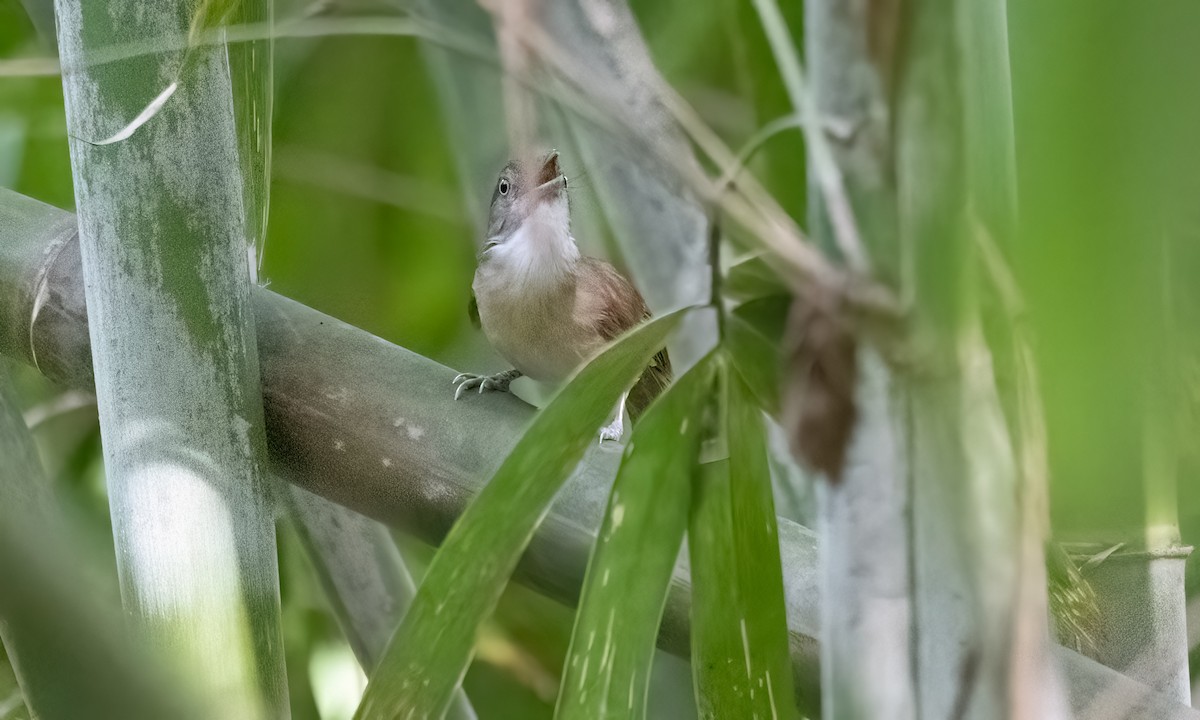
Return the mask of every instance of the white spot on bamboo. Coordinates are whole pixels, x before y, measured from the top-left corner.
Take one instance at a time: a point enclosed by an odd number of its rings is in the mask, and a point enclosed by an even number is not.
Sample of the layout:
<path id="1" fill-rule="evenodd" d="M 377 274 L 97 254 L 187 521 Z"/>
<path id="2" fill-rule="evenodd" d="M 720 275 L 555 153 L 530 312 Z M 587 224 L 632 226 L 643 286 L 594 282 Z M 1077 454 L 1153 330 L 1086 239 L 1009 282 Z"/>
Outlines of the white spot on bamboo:
<path id="1" fill-rule="evenodd" d="M 417 426 L 409 425 L 406 429 L 407 436 L 412 440 L 419 440 L 425 433 L 425 429 Z"/>
<path id="2" fill-rule="evenodd" d="M 344 387 L 340 387 L 335 391 L 329 391 L 323 394 L 327 399 L 337 401 L 344 402 L 349 400 L 350 396 L 349 390 Z"/>
<path id="3" fill-rule="evenodd" d="M 391 468 L 393 464 L 392 458 L 386 457 L 381 458 L 381 463 L 384 468 Z"/>
<path id="4" fill-rule="evenodd" d="M 622 525 L 625 510 L 623 504 L 618 504 L 613 506 L 612 521 L 612 527 L 614 531 Z"/>
<path id="5" fill-rule="evenodd" d="M 680 432 L 681 436 L 685 434 L 688 428 L 689 418 L 685 417 L 681 423 Z"/>
<path id="6" fill-rule="evenodd" d="M 335 439 L 333 442 L 333 448 L 337 451 L 344 452 L 345 448 L 345 442 L 340 439 Z"/>

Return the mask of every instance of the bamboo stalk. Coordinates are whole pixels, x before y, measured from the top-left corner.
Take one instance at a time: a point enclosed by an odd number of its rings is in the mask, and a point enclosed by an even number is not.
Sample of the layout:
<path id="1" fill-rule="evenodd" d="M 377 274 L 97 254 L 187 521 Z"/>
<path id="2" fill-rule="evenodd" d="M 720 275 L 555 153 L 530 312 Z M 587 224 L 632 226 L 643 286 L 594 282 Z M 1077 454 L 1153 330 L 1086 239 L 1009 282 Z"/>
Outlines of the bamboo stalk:
<path id="1" fill-rule="evenodd" d="M 909 490 L 905 476 L 906 456 L 893 373 L 874 348 L 859 350 L 859 382 L 854 389 L 858 416 L 843 478 L 822 480 L 819 490 L 822 590 L 826 599 L 822 611 L 822 687 L 826 696 L 824 718 L 916 718 L 911 640 L 910 549 L 907 529 Z M 820 246 L 830 249 L 848 246 L 849 226 L 866 232 L 852 247 L 870 246 L 881 274 L 895 276 L 895 201 L 887 126 L 890 56 L 871 52 L 872 27 L 884 38 L 896 34 L 895 18 L 888 15 L 887 4 L 849 3 L 832 0 L 806 3 L 806 48 L 811 74 L 811 94 L 802 98 L 799 68 L 788 71 L 788 54 L 776 51 L 784 77 L 795 78 L 788 84 L 796 112 L 808 112 L 806 135 L 809 149 L 809 232 Z M 819 149 L 827 122 L 855 128 L 849 139 L 831 151 L 826 145 Z M 868 262 L 850 253 L 848 258 L 865 268 Z M 837 220 L 851 211 L 860 221 Z M 846 198 L 838 198 L 844 178 Z"/>
<path id="2" fill-rule="evenodd" d="M 216 8 L 189 2 L 162 2 L 151 5 L 102 5 L 61 0 L 56 8 L 70 144 L 105 464 L 123 602 L 150 644 L 170 651 L 222 717 L 283 718 L 289 715 L 284 669 L 273 520 L 266 478 L 258 364 L 250 306 L 243 191 L 228 58 L 223 46 L 194 46 L 181 53 L 152 54 L 101 67 L 86 64 L 93 48 L 172 31 L 190 36 Z"/>
<path id="3" fill-rule="evenodd" d="M 997 622 L 1007 622 L 1015 565 L 1000 549 L 1015 547 L 1015 462 L 995 387 L 990 355 L 979 325 L 973 253 L 964 222 L 969 202 L 963 68 L 958 32 L 963 3 L 953 0 L 923 0 L 905 8 L 895 104 L 895 146 L 899 231 L 904 269 L 901 275 L 905 297 L 913 297 L 920 322 L 915 331 L 927 351 L 906 374 L 907 438 L 910 454 L 913 619 L 918 713 L 921 717 L 1001 718 L 1011 716 L 1006 688 L 1007 637 L 996 631 Z"/>
<path id="4" fill-rule="evenodd" d="M 454 403 L 450 383 L 454 371 L 266 290 L 254 291 L 272 469 L 290 482 L 436 544 L 519 435 L 533 410 L 513 397 L 490 395 L 473 398 L 470 406 Z M 31 364 L 36 354 L 41 372 L 61 382 L 89 389 L 92 379 L 83 283 L 71 214 L 0 189 L 0 288 L 0 352 Z M 613 454 L 593 450 L 565 486 L 531 544 L 514 579 L 563 603 L 575 603 L 617 462 Z M 793 670 L 802 696 L 818 697 L 817 635 L 820 631 L 816 535 L 795 523 L 778 517 Z M 1060 646 L 1054 654 L 1066 671 L 1074 711 L 1086 710 L 1098 689 L 1115 689 L 1115 696 L 1129 705 L 1129 718 L 1200 718 L 1199 713 Z M 658 641 L 660 648 L 687 657 L 689 579 L 686 570 L 677 566 Z"/>
<path id="5" fill-rule="evenodd" d="M 1011 439 L 1018 504 L 1007 517 L 1013 487 L 1005 480 L 976 486 L 977 506 L 983 514 L 1004 507 L 990 545 L 994 549 L 978 563 L 980 580 L 1002 590 L 984 593 L 985 643 L 993 651 L 988 671 L 1006 695 L 1008 717 L 1064 718 L 1068 715 L 1059 671 L 1050 659 L 1050 616 L 1044 546 L 1050 540 L 1047 507 L 1048 479 L 1043 407 L 1016 284 L 1004 259 L 1014 244 L 1018 209 L 1016 154 L 1007 14 L 1008 0 L 980 0 L 959 3 L 959 46 L 970 50 L 962 52 L 961 84 L 970 234 L 974 237 L 979 264 L 996 288 L 1001 339 L 990 338 L 990 350 L 999 367 L 983 392 L 999 395 L 1002 410 L 1010 408 L 1007 425 Z M 1012 366 L 1012 389 L 1004 388 L 1002 366 Z M 1017 548 L 1011 555 L 995 548 Z M 987 303 L 980 303 L 986 319 Z"/>

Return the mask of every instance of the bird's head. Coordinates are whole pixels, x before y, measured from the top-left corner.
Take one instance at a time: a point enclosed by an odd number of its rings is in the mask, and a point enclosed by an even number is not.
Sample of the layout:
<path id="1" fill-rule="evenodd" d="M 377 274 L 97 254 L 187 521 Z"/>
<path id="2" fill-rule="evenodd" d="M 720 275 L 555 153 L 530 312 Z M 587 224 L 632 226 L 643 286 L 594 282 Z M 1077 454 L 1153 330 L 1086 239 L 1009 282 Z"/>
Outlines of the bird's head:
<path id="1" fill-rule="evenodd" d="M 501 172 L 492 196 L 485 249 L 505 243 L 529 223 L 536 227 L 539 234 L 548 233 L 570 238 L 570 218 L 566 191 L 567 179 L 560 169 L 557 150 L 553 150 L 531 162 L 516 160 L 510 161 Z"/>

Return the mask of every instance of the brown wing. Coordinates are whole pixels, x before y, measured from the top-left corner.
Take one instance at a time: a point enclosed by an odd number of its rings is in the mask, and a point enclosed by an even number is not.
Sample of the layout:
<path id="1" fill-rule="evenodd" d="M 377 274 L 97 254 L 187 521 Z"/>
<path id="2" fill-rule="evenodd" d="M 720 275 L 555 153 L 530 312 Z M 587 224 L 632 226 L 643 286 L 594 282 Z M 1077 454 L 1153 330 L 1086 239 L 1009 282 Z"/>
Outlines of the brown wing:
<path id="1" fill-rule="evenodd" d="M 582 270 L 578 277 L 580 297 L 589 299 L 585 311 L 605 341 L 610 341 L 651 317 L 649 309 L 637 289 L 608 263 L 597 258 L 581 258 Z M 669 357 L 665 347 L 656 354 L 630 392 L 627 403 L 631 418 L 635 420 L 669 384 L 672 376 Z"/>
<path id="2" fill-rule="evenodd" d="M 652 358 L 651 362 L 631 390 L 627 400 L 627 406 L 631 418 L 636 421 L 645 409 L 665 390 L 672 380 L 672 369 L 667 351 L 664 347 Z"/>

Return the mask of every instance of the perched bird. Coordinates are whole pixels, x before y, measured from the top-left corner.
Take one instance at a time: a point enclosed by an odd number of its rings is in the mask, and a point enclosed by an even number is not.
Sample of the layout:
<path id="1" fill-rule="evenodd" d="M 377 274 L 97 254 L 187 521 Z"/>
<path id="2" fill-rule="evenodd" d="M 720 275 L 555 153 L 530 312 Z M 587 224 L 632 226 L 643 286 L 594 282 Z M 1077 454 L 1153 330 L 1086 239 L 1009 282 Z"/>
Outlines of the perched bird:
<path id="1" fill-rule="evenodd" d="M 557 151 L 552 151 L 531 165 L 513 160 L 502 170 L 492 196 L 487 238 L 480 253 L 473 284 L 472 315 L 476 314 L 491 346 L 515 368 L 489 377 L 465 373 L 455 377 L 456 400 L 469 390 L 507 391 L 512 380 L 524 375 L 543 383 L 560 383 L 610 341 L 651 316 L 640 293 L 606 261 L 582 256 L 571 233 L 565 175 L 560 172 Z M 671 381 L 671 366 L 665 349 L 658 352 L 632 388 L 621 395 L 613 421 L 600 431 L 600 441 L 621 439 L 625 408 L 634 420 Z"/>

